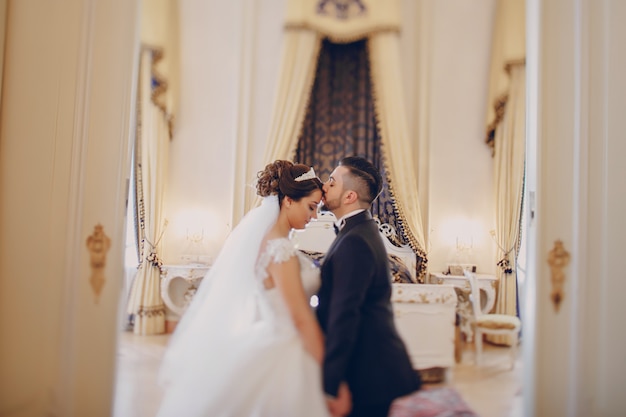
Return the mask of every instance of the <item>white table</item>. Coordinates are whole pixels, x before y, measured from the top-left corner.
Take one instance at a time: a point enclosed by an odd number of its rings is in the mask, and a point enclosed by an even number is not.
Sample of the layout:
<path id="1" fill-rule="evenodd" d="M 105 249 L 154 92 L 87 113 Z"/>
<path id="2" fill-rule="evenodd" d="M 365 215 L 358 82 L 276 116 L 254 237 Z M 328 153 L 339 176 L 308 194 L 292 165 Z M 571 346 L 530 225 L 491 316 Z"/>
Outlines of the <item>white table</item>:
<path id="1" fill-rule="evenodd" d="M 495 304 L 497 279 L 495 276 L 487 274 L 474 274 L 477 279 L 478 286 L 481 291 L 481 311 L 486 314 L 492 311 Z M 471 291 L 470 285 L 468 279 L 462 275 L 446 275 L 442 273 L 430 273 L 430 278 L 429 282 L 432 284 L 449 284 L 468 291 Z M 484 300 L 482 294 L 486 295 Z"/>
<path id="2" fill-rule="evenodd" d="M 174 313 L 181 317 L 194 296 L 201 281 L 209 270 L 211 266 L 202 264 L 186 264 L 184 265 L 162 265 L 161 270 L 161 296 L 166 306 Z"/>

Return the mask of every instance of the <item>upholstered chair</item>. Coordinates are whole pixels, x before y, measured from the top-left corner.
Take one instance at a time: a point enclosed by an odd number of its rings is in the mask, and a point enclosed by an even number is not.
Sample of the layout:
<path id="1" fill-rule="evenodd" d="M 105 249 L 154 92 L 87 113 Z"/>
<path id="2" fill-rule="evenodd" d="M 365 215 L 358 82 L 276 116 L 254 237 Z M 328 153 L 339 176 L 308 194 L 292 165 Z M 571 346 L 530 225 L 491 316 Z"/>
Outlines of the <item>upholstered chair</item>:
<path id="1" fill-rule="evenodd" d="M 512 342 L 510 350 L 511 366 L 513 370 L 517 354 L 518 336 L 521 326 L 521 322 L 518 317 L 502 314 L 486 314 L 482 312 L 480 304 L 480 292 L 478 286 L 477 279 L 472 272 L 466 271 L 464 273 L 470 284 L 471 290 L 471 297 L 473 313 L 473 325 L 475 345 L 475 361 L 478 366 L 481 362 L 483 334 L 505 335 L 509 335 Z"/>

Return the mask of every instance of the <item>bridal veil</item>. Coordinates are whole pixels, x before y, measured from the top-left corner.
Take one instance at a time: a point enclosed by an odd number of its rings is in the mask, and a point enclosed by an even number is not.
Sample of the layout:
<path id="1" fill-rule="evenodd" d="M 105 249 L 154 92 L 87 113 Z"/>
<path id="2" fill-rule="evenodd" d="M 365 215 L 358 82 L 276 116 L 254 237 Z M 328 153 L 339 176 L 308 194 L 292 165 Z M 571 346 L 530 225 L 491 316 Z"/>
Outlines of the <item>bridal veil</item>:
<path id="1" fill-rule="evenodd" d="M 261 243 L 268 230 L 277 220 L 279 209 L 277 196 L 273 195 L 264 198 L 260 206 L 250 210 L 230 234 L 212 267 L 203 280 L 189 307 L 183 316 L 170 340 L 159 374 L 159 382 L 166 386 L 173 384 L 193 384 L 197 378 L 201 378 L 198 367 L 201 363 L 212 363 L 213 368 L 227 369 L 236 365 L 237 352 L 243 346 L 255 322 L 258 292 L 258 284 L 255 279 L 255 266 Z"/>

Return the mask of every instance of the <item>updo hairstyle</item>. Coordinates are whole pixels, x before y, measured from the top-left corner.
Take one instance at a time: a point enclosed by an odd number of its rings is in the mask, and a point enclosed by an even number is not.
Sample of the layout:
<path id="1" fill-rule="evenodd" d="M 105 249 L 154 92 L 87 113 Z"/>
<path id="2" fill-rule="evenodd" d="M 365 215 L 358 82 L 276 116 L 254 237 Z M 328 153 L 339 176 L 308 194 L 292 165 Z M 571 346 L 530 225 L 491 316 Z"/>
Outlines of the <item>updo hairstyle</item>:
<path id="1" fill-rule="evenodd" d="M 283 160 L 278 160 L 267 165 L 264 170 L 258 172 L 256 188 L 259 196 L 264 197 L 277 194 L 280 206 L 286 195 L 295 201 L 298 201 L 307 196 L 317 189 L 321 190 L 323 185 L 320 179 L 316 177 L 315 178 L 299 181 L 295 181 L 296 178 L 306 173 L 310 170 L 309 166 L 302 164 L 295 164 L 289 161 Z"/>

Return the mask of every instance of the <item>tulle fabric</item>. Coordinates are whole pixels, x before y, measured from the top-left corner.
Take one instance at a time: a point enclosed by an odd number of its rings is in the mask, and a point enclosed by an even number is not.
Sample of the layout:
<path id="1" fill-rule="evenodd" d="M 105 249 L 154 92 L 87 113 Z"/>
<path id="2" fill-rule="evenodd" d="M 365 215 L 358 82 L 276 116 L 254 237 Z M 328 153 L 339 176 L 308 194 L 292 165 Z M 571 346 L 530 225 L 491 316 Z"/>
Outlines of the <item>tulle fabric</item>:
<path id="1" fill-rule="evenodd" d="M 304 349 L 300 337 L 292 326 L 285 326 L 285 320 L 259 320 L 262 316 L 270 317 L 279 293 L 274 289 L 261 294 L 261 287 L 255 276 L 255 266 L 262 239 L 278 217 L 279 207 L 277 197 L 265 197 L 260 206 L 250 211 L 229 236 L 219 256 L 200 286 L 171 339 L 160 370 L 159 381 L 164 388 L 164 396 L 157 417 L 199 416 L 224 417 L 283 417 L 303 416 L 320 417 L 328 415 L 322 393 L 320 367 Z"/>

